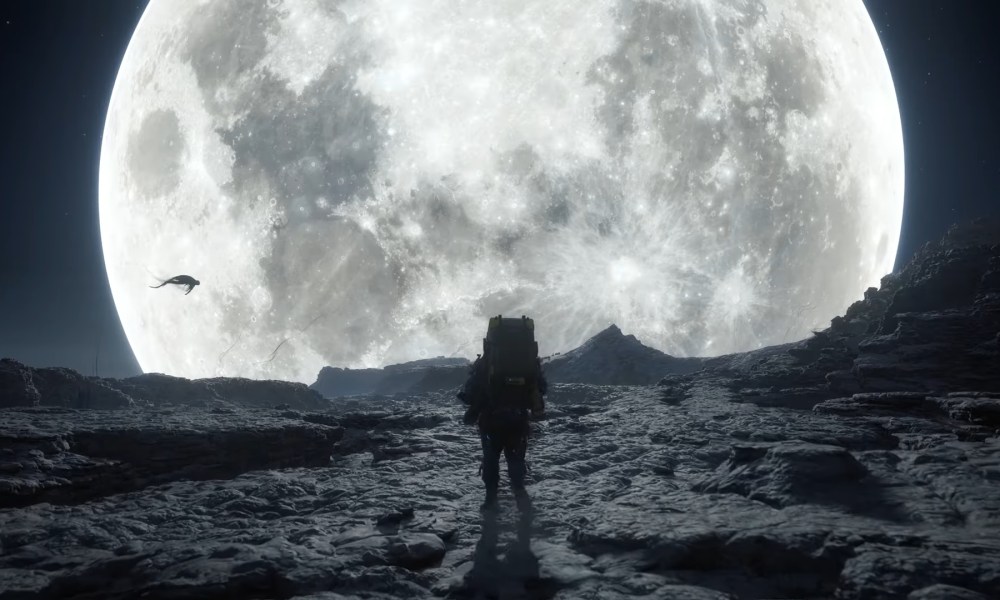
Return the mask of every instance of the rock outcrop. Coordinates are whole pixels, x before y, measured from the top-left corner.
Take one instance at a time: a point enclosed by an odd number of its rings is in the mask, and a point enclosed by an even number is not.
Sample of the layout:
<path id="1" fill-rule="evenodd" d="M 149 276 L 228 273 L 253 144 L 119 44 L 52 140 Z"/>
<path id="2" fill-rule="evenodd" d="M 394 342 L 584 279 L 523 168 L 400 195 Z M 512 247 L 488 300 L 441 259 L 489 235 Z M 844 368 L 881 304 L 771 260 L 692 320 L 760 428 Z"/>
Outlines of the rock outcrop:
<path id="1" fill-rule="evenodd" d="M 744 400 L 763 404 L 772 403 L 801 407 L 832 398 L 864 392 L 909 391 L 944 394 L 966 390 L 1000 391 L 1000 290 L 1000 223 L 976 222 L 966 227 L 953 227 L 940 242 L 926 244 L 899 273 L 883 277 L 880 288 L 867 289 L 863 299 L 850 306 L 844 315 L 833 319 L 830 327 L 801 342 L 733 355 L 706 359 L 698 380 L 713 379 L 739 393 Z M 682 394 L 693 377 L 667 376 L 660 382 L 669 395 Z"/>
<path id="2" fill-rule="evenodd" d="M 654 384 L 666 375 L 691 373 L 702 367 L 703 358 L 676 358 L 644 345 L 632 335 L 624 335 L 616 325 L 611 325 L 574 350 L 544 359 L 543 365 L 547 379 L 554 383 L 588 383 L 598 385 L 643 385 Z"/>
<path id="3" fill-rule="evenodd" d="M 322 410 L 328 406 L 328 401 L 319 394 L 300 383 L 275 380 L 258 380 L 220 377 L 191 380 L 157 373 L 148 373 L 136 377 L 104 380 L 108 386 L 114 387 L 139 402 L 154 406 L 183 405 L 206 407 L 211 406 L 235 406 L 251 408 L 270 408 L 278 406 L 300 410 Z"/>
<path id="4" fill-rule="evenodd" d="M 34 383 L 32 369 L 12 359 L 4 358 L 0 360 L 0 407 L 5 408 L 16 406 L 38 406 L 41 402 L 41 395 Z"/>
<path id="5" fill-rule="evenodd" d="M 237 378 L 225 378 L 189 379 L 156 373 L 121 379 L 88 377 L 66 368 L 35 368 L 7 358 L 0 360 L 0 407 L 29 406 L 46 406 L 79 409 L 117 409 L 141 406 L 158 407 L 176 405 L 200 407 L 229 407 L 268 408 L 279 406 L 302 410 L 321 410 L 327 407 L 329 401 L 303 384 L 276 380 L 266 381 Z"/>
<path id="6" fill-rule="evenodd" d="M 308 423 L 295 413 L 291 419 L 269 411 L 254 412 L 219 409 L 155 409 L 122 411 L 35 408 L 5 410 L 0 425 L 0 507 L 20 506 L 40 503 L 71 504 L 178 480 L 225 479 L 253 470 L 327 466 L 334 446 L 344 431 L 333 423 Z"/>
<path id="7" fill-rule="evenodd" d="M 68 408 L 118 409 L 132 406 L 134 402 L 132 398 L 111 386 L 108 380 L 84 376 L 73 370 L 64 368 L 37 368 L 29 367 L 9 358 L 0 359 L 0 407 L 27 406 L 54 406 Z"/>
<path id="8" fill-rule="evenodd" d="M 324 367 L 320 372 L 316 381 L 309 387 L 330 399 L 345 396 L 369 394 L 380 394 L 415 393 L 448 389 L 456 389 L 464 383 L 470 363 L 466 358 L 435 357 L 374 369 L 352 369 L 336 367 Z"/>

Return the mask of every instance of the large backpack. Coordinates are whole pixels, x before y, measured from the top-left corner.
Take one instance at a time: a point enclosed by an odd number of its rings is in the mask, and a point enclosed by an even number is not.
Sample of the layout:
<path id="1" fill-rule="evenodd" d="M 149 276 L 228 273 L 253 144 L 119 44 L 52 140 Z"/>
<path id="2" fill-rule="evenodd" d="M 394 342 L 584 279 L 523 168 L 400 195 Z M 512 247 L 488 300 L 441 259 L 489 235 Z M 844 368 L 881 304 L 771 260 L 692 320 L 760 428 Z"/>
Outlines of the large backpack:
<path id="1" fill-rule="evenodd" d="M 534 337 L 534 325 L 533 320 L 524 316 L 517 318 L 507 318 L 499 315 L 490 319 L 487 334 L 483 341 L 487 372 L 487 378 L 493 407 L 531 408 L 534 395 L 537 389 L 539 372 L 538 359 L 538 347 Z"/>

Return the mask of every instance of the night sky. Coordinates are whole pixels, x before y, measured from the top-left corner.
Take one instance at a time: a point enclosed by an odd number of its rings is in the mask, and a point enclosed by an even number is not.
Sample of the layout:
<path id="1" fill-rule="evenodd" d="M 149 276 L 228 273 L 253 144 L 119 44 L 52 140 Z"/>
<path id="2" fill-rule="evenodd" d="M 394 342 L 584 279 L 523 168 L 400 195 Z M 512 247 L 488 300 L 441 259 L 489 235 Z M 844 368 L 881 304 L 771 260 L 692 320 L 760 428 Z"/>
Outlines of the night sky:
<path id="1" fill-rule="evenodd" d="M 0 357 L 11 357 L 32 366 L 62 366 L 101 376 L 128 376 L 140 372 L 117 318 L 104 268 L 99 233 L 97 188 L 101 137 L 105 114 L 119 64 L 146 2 L 141 0 L 105 0 L 90 2 L 59 0 L 1 0 L 0 5 L 0 112 L 3 121 L 0 142 Z M 989 0 L 865 0 L 886 51 L 897 92 L 903 124 L 906 166 L 906 199 L 902 234 L 897 259 L 897 269 L 925 242 L 938 239 L 950 224 L 984 216 L 1000 217 L 1000 97 L 1000 52 L 993 36 L 1000 27 L 1000 2 Z"/>

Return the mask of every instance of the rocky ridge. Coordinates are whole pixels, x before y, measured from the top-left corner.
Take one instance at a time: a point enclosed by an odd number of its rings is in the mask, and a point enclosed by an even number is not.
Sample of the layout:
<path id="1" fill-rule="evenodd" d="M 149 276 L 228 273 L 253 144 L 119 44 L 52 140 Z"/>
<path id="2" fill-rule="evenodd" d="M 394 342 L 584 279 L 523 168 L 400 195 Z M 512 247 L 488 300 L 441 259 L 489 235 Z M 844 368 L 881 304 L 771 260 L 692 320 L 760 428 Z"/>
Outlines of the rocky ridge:
<path id="1" fill-rule="evenodd" d="M 656 383 L 665 375 L 691 373 L 702 367 L 705 358 L 676 358 L 644 345 L 632 335 L 626 335 L 613 323 L 574 350 L 542 358 L 546 379 L 551 383 L 586 383 L 600 385 L 646 385 Z M 468 376 L 470 363 L 467 359 L 438 357 L 375 369 L 351 369 L 323 367 L 316 382 L 309 386 L 331 400 L 345 396 L 369 394 L 398 394 L 453 390 L 460 389 Z"/>
<path id="2" fill-rule="evenodd" d="M 299 383 L 274 380 L 267 381 L 224 377 L 191 380 L 157 373 L 150 373 L 122 379 L 89 377 L 67 368 L 37 368 L 26 366 L 8 357 L 0 360 L 0 408 L 27 406 L 46 406 L 81 409 L 109 409 L 170 406 L 174 405 L 208 407 L 244 407 L 261 408 L 279 405 L 299 409 L 324 409 L 329 404 L 320 394 Z"/>
<path id="3" fill-rule="evenodd" d="M 1000 238 L 984 228 L 953 230 L 941 243 L 925 247 L 901 273 L 889 277 L 823 331 L 802 342 L 704 361 L 699 372 L 669 374 L 657 385 L 552 384 L 545 419 L 532 424 L 529 487 L 537 510 L 519 518 L 504 490 L 499 516 L 480 515 L 479 441 L 475 430 L 461 425 L 461 409 L 449 390 L 345 397 L 317 408 L 261 407 L 256 394 L 243 406 L 236 395 L 211 402 L 152 406 L 134 400 L 113 409 L 23 406 L 3 409 L 0 447 L 0 600 L 47 598 L 293 598 L 304 600 L 359 598 L 691 598 L 982 599 L 1000 597 L 1000 401 L 997 359 L 996 287 Z M 32 398 L 21 370 L 0 370 L 0 383 Z"/>
<path id="4" fill-rule="evenodd" d="M 804 407 L 821 401 L 859 393 L 910 391 L 943 394 L 965 390 L 1000 391 L 1000 290 L 1000 223 L 976 222 L 968 226 L 952 228 L 940 242 L 926 244 L 900 272 L 883 277 L 880 288 L 871 288 L 841 316 L 833 319 L 830 327 L 803 341 L 745 353 L 705 359 L 702 370 L 695 375 L 669 375 L 659 382 L 669 395 L 683 395 L 685 387 L 696 381 L 711 380 L 733 391 L 746 401 Z"/>
<path id="5" fill-rule="evenodd" d="M 322 368 L 317 378 L 310 388 L 330 399 L 339 397 L 366 394 L 391 394 L 453 389 L 461 386 L 468 374 L 470 360 L 463 358 L 436 357 L 387 366 L 382 368 L 356 369 L 329 367 Z"/>

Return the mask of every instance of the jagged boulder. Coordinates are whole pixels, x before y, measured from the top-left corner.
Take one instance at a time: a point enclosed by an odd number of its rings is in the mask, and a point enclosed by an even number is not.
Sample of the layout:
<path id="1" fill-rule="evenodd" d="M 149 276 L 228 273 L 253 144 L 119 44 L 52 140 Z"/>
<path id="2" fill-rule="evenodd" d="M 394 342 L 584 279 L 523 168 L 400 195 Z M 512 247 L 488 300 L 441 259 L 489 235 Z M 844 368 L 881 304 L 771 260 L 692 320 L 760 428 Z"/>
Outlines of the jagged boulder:
<path id="1" fill-rule="evenodd" d="M 31 369 L 16 361 L 8 358 L 0 359 L 0 407 L 25 406 L 37 406 L 41 404 L 41 396 L 34 384 Z"/>
<path id="2" fill-rule="evenodd" d="M 903 313 L 894 315 L 895 328 L 891 333 L 871 337 L 862 342 L 851 370 L 862 389 L 873 391 L 906 390 L 922 390 L 938 392 L 958 391 L 963 389 L 1000 390 L 1000 354 L 994 344 L 996 333 L 1000 327 L 1000 302 L 970 308 L 918 313 Z"/>
<path id="3" fill-rule="evenodd" d="M 980 292 L 981 282 L 992 262 L 1000 253 L 987 246 L 972 246 L 959 248 L 944 248 L 938 253 L 929 254 L 924 260 L 910 263 L 909 281 L 893 294 L 878 329 L 879 333 L 886 334 L 895 332 L 901 313 L 935 313 L 972 305 Z"/>

